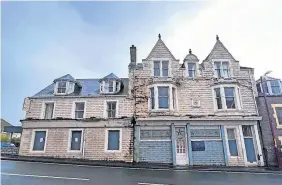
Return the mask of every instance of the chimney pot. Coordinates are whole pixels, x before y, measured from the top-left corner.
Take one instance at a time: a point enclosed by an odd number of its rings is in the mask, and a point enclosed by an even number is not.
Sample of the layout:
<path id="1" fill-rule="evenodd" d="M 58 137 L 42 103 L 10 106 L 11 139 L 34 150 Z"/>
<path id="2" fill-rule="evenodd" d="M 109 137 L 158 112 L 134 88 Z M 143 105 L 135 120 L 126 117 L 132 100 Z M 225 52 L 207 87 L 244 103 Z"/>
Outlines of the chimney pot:
<path id="1" fill-rule="evenodd" d="M 136 54 L 137 56 L 136 52 L 137 50 L 135 46 L 133 44 L 130 48 L 130 63 L 131 63 L 136 65 Z"/>

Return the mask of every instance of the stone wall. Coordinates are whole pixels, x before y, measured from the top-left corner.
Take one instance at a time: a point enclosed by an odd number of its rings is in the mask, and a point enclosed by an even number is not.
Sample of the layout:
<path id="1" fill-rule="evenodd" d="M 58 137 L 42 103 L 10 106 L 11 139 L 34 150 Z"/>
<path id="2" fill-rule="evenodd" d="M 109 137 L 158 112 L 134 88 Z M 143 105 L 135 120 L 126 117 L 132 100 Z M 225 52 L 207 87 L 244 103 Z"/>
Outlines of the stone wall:
<path id="1" fill-rule="evenodd" d="M 84 128 L 85 141 L 84 148 L 84 156 L 82 152 L 72 152 L 68 151 L 69 133 L 70 128 L 47 128 L 48 131 L 45 152 L 34 152 L 30 151 L 33 129 L 23 129 L 21 141 L 21 145 L 19 155 L 26 156 L 45 156 L 63 158 L 80 158 L 94 160 L 110 160 L 131 162 L 133 159 L 133 135 L 132 128 L 118 128 L 122 130 L 122 148 L 121 152 L 109 152 L 105 151 L 106 128 Z"/>

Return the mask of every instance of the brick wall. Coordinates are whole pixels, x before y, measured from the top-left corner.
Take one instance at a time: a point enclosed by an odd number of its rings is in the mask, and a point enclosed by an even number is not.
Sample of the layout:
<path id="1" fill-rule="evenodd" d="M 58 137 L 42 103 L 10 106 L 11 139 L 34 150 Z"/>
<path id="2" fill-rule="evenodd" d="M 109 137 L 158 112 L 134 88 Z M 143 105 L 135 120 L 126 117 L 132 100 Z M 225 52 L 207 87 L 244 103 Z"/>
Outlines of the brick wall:
<path id="1" fill-rule="evenodd" d="M 223 146 L 222 141 L 205 141 L 205 151 L 193 151 L 192 154 L 193 161 L 193 165 L 225 165 L 224 157 Z"/>
<path id="2" fill-rule="evenodd" d="M 57 117 L 70 118 L 72 117 L 73 109 L 73 102 L 78 101 L 85 101 L 86 103 L 86 118 L 92 117 L 103 118 L 104 116 L 105 104 L 105 100 L 118 100 L 118 117 L 126 116 L 128 117 L 132 117 L 133 115 L 133 104 L 134 106 L 133 100 L 125 97 L 105 97 L 75 98 L 71 98 L 66 97 L 62 98 L 57 98 L 35 99 L 30 99 L 30 106 L 26 113 L 26 118 L 35 118 L 39 119 L 41 116 L 43 109 L 42 109 L 44 101 L 54 101 L 55 103 L 55 109 L 54 116 Z"/>
<path id="3" fill-rule="evenodd" d="M 49 128 L 47 138 L 46 149 L 45 153 L 39 152 L 30 152 L 31 141 L 33 129 L 23 129 L 20 148 L 19 155 L 28 156 L 44 156 L 64 158 L 82 158 L 94 160 L 107 160 L 124 161 L 131 162 L 133 159 L 132 148 L 133 150 L 132 141 L 133 143 L 132 136 L 132 128 L 122 128 L 122 152 L 105 152 L 105 148 L 106 128 L 84 128 L 85 140 L 85 144 L 84 157 L 82 152 L 68 152 L 69 132 L 69 128 Z"/>
<path id="4" fill-rule="evenodd" d="M 265 99 L 261 96 L 260 96 L 256 98 L 257 102 L 257 104 L 260 116 L 262 116 L 262 121 L 261 119 L 260 123 L 262 134 L 262 138 L 264 150 L 266 155 L 266 159 L 269 165 L 274 166 L 278 165 L 277 164 L 277 159 L 274 150 L 274 145 L 273 138 L 271 133 L 271 129 L 269 124 L 268 117 L 264 100 Z M 274 130 L 275 130 L 275 134 L 278 142 L 276 143 L 281 146 L 282 146 L 282 142 L 278 140 L 278 136 L 282 136 L 282 129 L 278 129 L 277 126 L 276 121 L 273 115 L 274 113 L 273 109 L 271 105 L 274 104 L 282 104 L 282 96 L 268 96 L 267 99 L 269 107 L 270 114 Z M 282 155 L 280 152 L 281 160 L 282 162 Z"/>
<path id="5" fill-rule="evenodd" d="M 171 141 L 140 141 L 139 146 L 140 158 L 140 162 L 145 162 L 164 163 L 172 163 L 172 146 Z"/>

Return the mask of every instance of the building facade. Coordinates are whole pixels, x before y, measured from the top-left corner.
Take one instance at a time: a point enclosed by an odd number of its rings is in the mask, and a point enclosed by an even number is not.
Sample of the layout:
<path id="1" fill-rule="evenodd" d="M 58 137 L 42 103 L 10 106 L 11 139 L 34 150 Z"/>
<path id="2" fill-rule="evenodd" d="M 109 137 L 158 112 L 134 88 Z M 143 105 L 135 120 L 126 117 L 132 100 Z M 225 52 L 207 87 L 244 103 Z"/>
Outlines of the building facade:
<path id="1" fill-rule="evenodd" d="M 134 145 L 136 150 L 134 157 L 137 162 L 172 163 L 175 165 L 216 165 L 239 166 L 263 166 L 264 163 L 257 125 L 257 121 L 261 119 L 258 114 L 255 98 L 257 92 L 254 77 L 254 71 L 252 68 L 242 67 L 234 58 L 224 46 L 218 37 L 212 50 L 205 60 L 199 64 L 199 59 L 190 50 L 182 64 L 172 54 L 159 36 L 159 39 L 146 59 L 143 59 L 141 64 L 131 63 L 129 68 L 134 89 L 136 127 L 135 132 L 136 139 Z"/>
<path id="2" fill-rule="evenodd" d="M 278 149 L 278 154 L 280 157 L 280 164 L 282 160 L 282 83 L 280 79 L 272 78 L 273 77 L 264 76 L 262 78 L 263 86 L 261 80 L 257 80 L 256 85 L 257 83 L 258 96 L 256 99 L 259 113 L 262 117 L 262 120 L 260 122 L 261 131 L 266 163 L 270 166 L 278 166 L 278 160 L 275 152 L 274 145 L 276 145 Z M 263 93 L 263 90 L 265 90 L 266 96 L 266 102 L 265 101 Z M 274 139 L 271 130 L 271 123 L 273 129 Z M 266 103 L 267 103 L 269 112 L 268 116 Z M 270 122 L 269 120 L 270 117 Z"/>
<path id="3" fill-rule="evenodd" d="M 118 78 L 114 73 L 100 79 L 75 79 L 70 74 L 54 80 L 52 84 L 33 96 L 25 99 L 24 108 L 27 117 L 22 121 L 23 127 L 20 155 L 33 156 L 46 156 L 70 158 L 81 158 L 95 160 L 110 160 L 145 163 L 169 163 L 175 165 L 216 165 L 239 166 L 263 166 L 264 164 L 257 123 L 260 119 L 256 105 L 255 97 L 257 93 L 253 68 L 243 67 L 233 57 L 218 38 L 212 50 L 205 60 L 201 63 L 191 50 L 182 62 L 174 57 L 159 35 L 157 42 L 148 56 L 138 64 L 136 60 L 137 50 L 135 46 L 130 46 L 130 62 L 128 66 L 128 78 Z"/>
<path id="4" fill-rule="evenodd" d="M 24 106 L 26 113 L 26 118 L 21 121 L 23 127 L 21 143 L 19 155 L 26 156 L 43 156 L 65 158 L 80 158 L 94 160 L 110 160 L 131 162 L 133 157 L 133 131 L 132 126 L 133 102 L 128 95 L 128 78 L 119 78 L 112 73 L 101 79 L 75 79 L 69 74 L 54 80 L 54 82 L 35 95 L 25 99 Z"/>

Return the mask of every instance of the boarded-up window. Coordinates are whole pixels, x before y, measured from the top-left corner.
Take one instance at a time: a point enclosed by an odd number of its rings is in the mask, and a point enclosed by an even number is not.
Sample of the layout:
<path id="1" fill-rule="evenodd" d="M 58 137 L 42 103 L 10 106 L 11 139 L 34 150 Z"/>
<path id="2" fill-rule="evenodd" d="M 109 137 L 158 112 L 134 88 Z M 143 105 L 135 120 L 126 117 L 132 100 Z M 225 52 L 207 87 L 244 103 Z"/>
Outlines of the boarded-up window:
<path id="1" fill-rule="evenodd" d="M 221 133 L 219 128 L 217 129 L 191 129 L 190 131 L 191 135 L 191 139 L 203 139 L 201 140 L 210 139 L 221 139 Z"/>
<path id="2" fill-rule="evenodd" d="M 108 145 L 107 150 L 119 150 L 120 148 L 120 140 L 119 142 L 120 138 L 120 131 L 118 130 L 109 130 L 108 133 Z"/>
<path id="3" fill-rule="evenodd" d="M 82 131 L 80 130 L 76 131 L 71 131 L 71 146 L 70 150 L 81 150 L 82 138 L 81 140 L 82 136 Z"/>
<path id="4" fill-rule="evenodd" d="M 192 151 L 205 151 L 205 141 L 191 141 Z"/>
<path id="5" fill-rule="evenodd" d="M 140 133 L 140 139 L 143 140 L 163 140 L 170 139 L 171 137 L 171 131 L 169 130 L 141 130 Z"/>
<path id="6" fill-rule="evenodd" d="M 34 139 L 33 150 L 34 151 L 44 151 L 45 146 L 46 132 L 47 131 L 35 131 Z"/>

